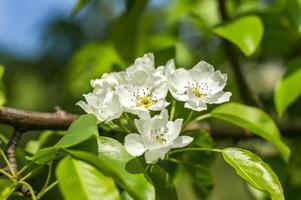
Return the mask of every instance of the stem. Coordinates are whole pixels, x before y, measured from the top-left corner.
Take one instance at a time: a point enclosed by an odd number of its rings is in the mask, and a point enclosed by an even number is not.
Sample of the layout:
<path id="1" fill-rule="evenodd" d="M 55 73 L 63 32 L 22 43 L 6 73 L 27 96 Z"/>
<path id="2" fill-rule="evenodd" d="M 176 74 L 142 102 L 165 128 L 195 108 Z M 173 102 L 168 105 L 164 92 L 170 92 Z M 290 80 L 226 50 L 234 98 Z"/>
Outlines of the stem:
<path id="1" fill-rule="evenodd" d="M 194 121 L 199 121 L 203 120 L 207 118 L 210 118 L 211 116 L 211 114 L 209 113 L 202 115 L 193 120 Z"/>
<path id="2" fill-rule="evenodd" d="M 0 173 L 6 176 L 13 181 L 15 181 L 14 177 L 13 177 L 8 173 L 4 170 L 0 169 Z"/>
<path id="3" fill-rule="evenodd" d="M 1 156 L 2 156 L 5 162 L 9 169 L 11 174 L 13 175 L 13 169 L 5 154 L 1 148 L 0 150 Z"/>
<path id="4" fill-rule="evenodd" d="M 173 121 L 175 113 L 176 105 L 176 100 L 174 99 L 173 98 L 170 112 L 170 116 L 169 120 L 172 121 Z"/>
<path id="5" fill-rule="evenodd" d="M 232 44 L 224 39 L 222 39 L 222 40 L 224 47 L 225 52 L 233 68 L 237 83 L 240 95 L 241 95 L 242 99 L 246 104 L 254 106 L 257 106 L 258 104 L 253 95 L 243 75 L 239 61 L 238 56 L 235 51 Z M 218 6 L 220 14 L 221 20 L 223 21 L 227 21 L 229 17 L 228 16 L 226 8 L 226 0 L 218 0 Z"/>
<path id="6" fill-rule="evenodd" d="M 188 116 L 183 125 L 183 129 L 185 129 L 186 125 L 187 126 L 191 119 L 193 115 L 194 111 L 192 110 L 191 110 Z"/>
<path id="7" fill-rule="evenodd" d="M 43 192 L 42 191 L 38 194 L 37 199 L 39 199 L 44 195 L 50 190 L 54 187 L 60 182 L 56 181 L 54 182 L 46 188 L 45 188 Z"/>
<path id="8" fill-rule="evenodd" d="M 125 116 L 128 120 L 134 129 L 136 128 L 136 126 L 132 118 L 126 113 L 124 113 Z"/>
<path id="9" fill-rule="evenodd" d="M 6 151 L 7 159 L 10 165 L 10 167 L 8 164 L 8 168 L 9 166 L 12 174 L 12 175 L 16 177 L 17 175 L 18 169 L 16 157 L 16 150 L 19 139 L 20 140 L 22 132 L 16 129 L 14 129 L 12 136 L 11 136 L 7 146 Z"/>
<path id="10" fill-rule="evenodd" d="M 45 183 L 42 189 L 41 188 L 40 194 L 44 194 L 43 193 L 46 189 L 50 181 L 52 172 L 52 163 L 49 165 L 49 169 Z M 39 198 L 39 193 L 38 196 Z"/>
<path id="11" fill-rule="evenodd" d="M 173 150 L 169 153 L 170 155 L 172 154 L 188 151 L 209 151 L 221 153 L 222 151 L 223 150 L 218 149 L 202 148 L 193 147 L 189 148 L 179 149 Z"/>
<path id="12" fill-rule="evenodd" d="M 27 188 L 30 193 L 32 197 L 32 200 L 37 200 L 37 198 L 32 187 L 26 182 L 22 181 L 19 181 L 19 183 L 23 185 Z"/>

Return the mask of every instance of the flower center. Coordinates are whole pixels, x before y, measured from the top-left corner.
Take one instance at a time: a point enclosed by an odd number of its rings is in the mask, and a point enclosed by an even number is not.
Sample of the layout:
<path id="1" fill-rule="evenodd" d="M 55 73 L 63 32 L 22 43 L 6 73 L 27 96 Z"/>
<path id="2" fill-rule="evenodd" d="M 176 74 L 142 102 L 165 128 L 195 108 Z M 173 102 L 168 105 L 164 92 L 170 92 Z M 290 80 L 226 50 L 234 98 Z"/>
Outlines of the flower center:
<path id="1" fill-rule="evenodd" d="M 193 86 L 192 91 L 196 97 L 200 98 L 201 97 L 206 96 L 206 94 L 201 91 L 200 88 L 196 87 L 194 87 Z"/>
<path id="2" fill-rule="evenodd" d="M 169 140 L 169 139 L 168 135 L 165 134 L 164 129 L 164 128 L 160 128 L 160 129 L 151 130 L 151 140 L 154 141 L 155 141 L 161 144 L 161 145 L 166 144 Z"/>
<path id="3" fill-rule="evenodd" d="M 156 103 L 154 102 L 156 101 L 152 100 L 152 98 L 148 95 L 141 97 L 137 97 L 137 103 L 136 107 L 141 107 L 141 106 L 147 109 L 148 108 Z"/>

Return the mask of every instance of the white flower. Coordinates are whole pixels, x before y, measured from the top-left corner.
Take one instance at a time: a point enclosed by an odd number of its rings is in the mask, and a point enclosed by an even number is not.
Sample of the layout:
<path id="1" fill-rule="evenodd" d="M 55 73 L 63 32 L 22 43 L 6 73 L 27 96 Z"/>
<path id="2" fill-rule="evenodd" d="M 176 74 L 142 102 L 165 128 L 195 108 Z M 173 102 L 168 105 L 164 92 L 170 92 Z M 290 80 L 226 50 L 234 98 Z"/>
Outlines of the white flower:
<path id="1" fill-rule="evenodd" d="M 92 80 L 90 85 L 94 88 L 93 92 L 84 95 L 86 102 L 80 100 L 76 105 L 80 106 L 85 112 L 93 114 L 97 117 L 98 121 L 101 122 L 105 121 L 106 123 L 112 120 L 120 117 L 123 112 L 123 108 L 120 103 L 119 98 L 116 92 L 116 88 L 117 88 L 122 77 L 122 74 L 116 73 L 112 73 L 108 74 L 104 74 L 101 79 Z"/>
<path id="2" fill-rule="evenodd" d="M 152 118 L 150 117 L 149 112 L 143 112 L 139 113 L 139 119 L 136 119 L 135 122 L 137 129 L 140 134 L 134 133 L 130 134 L 125 137 L 125 148 L 130 155 L 136 156 L 140 156 L 145 152 L 145 158 L 147 163 L 155 163 L 159 158 L 163 159 L 165 154 L 173 148 L 180 148 L 186 146 L 191 142 L 192 142 L 193 138 L 188 136 L 179 136 L 183 120 L 182 119 L 178 119 L 173 122 L 168 120 L 168 114 L 166 109 L 160 112 L 160 114 L 155 116 Z"/>
<path id="3" fill-rule="evenodd" d="M 173 62 L 171 61 L 166 69 L 165 73 L 168 77 L 169 90 L 174 98 L 180 101 L 185 101 L 185 107 L 197 111 L 207 110 L 207 104 L 217 104 L 229 101 L 232 92 L 224 92 L 223 90 L 226 84 L 227 78 L 227 74 L 222 74 L 219 70 L 215 72 L 213 66 L 203 61 L 201 61 L 192 68 L 193 69 L 188 70 L 181 68 L 175 69 Z"/>
<path id="4" fill-rule="evenodd" d="M 154 65 L 153 54 L 145 54 L 144 57 L 136 59 L 135 63 L 131 67 L 127 69 L 124 78 L 124 83 L 120 84 L 117 90 L 119 97 L 120 102 L 128 113 L 129 112 L 137 114 L 141 111 L 146 111 L 150 110 L 157 111 L 164 109 L 169 103 L 165 101 L 168 91 L 167 80 L 164 74 L 164 68 L 160 67 L 155 70 Z"/>

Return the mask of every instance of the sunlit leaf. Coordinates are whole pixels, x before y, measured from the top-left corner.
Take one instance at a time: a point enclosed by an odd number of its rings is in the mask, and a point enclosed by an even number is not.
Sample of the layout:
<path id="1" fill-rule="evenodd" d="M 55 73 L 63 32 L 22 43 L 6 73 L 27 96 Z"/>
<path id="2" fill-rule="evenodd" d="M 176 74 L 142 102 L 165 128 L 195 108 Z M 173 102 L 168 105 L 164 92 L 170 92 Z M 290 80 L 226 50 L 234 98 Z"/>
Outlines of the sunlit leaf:
<path id="1" fill-rule="evenodd" d="M 98 135 L 97 124 L 97 119 L 94 115 L 90 114 L 86 114 L 81 116 L 73 122 L 67 131 L 66 135 L 54 146 L 57 148 L 67 148 L 73 146 L 82 142 L 92 137 L 92 136 L 96 136 Z"/>
<path id="2" fill-rule="evenodd" d="M 140 163 L 138 159 L 128 154 L 124 148 L 124 146 L 117 141 L 111 138 L 105 137 L 99 137 L 99 153 L 98 157 L 90 153 L 80 151 L 68 150 L 68 151 L 74 158 L 80 159 L 93 165 L 105 174 L 111 177 L 113 177 L 117 184 L 129 193 L 134 199 L 149 200 L 155 199 L 155 191 L 153 186 L 147 178 L 143 167 Z"/>
<path id="3" fill-rule="evenodd" d="M 275 90 L 275 99 L 274 97 L 276 108 L 280 116 L 282 116 L 286 109 L 295 101 L 300 97 L 301 93 L 301 86 L 300 88 L 301 82 L 301 57 L 299 57 L 291 62 L 288 67 L 287 71 L 280 81 L 279 81 Z"/>
<path id="4" fill-rule="evenodd" d="M 112 178 L 105 176 L 94 167 L 82 161 L 67 157 L 59 163 L 56 172 L 59 183 L 60 188 L 65 200 L 75 200 L 73 199 L 88 200 L 102 199 L 111 200 L 119 200 L 119 193 Z"/>
<path id="5" fill-rule="evenodd" d="M 44 164 L 49 162 L 53 159 L 54 159 L 59 149 L 72 147 L 86 141 L 90 139 L 94 136 L 94 137 L 98 136 L 97 124 L 97 120 L 96 117 L 91 114 L 87 114 L 81 116 L 73 122 L 67 131 L 66 135 L 59 140 L 55 145 L 51 147 L 43 148 L 36 152 L 32 157 L 28 157 L 27 159 L 29 160 L 33 160 L 35 162 L 39 164 Z M 87 149 L 88 148 L 82 146 L 81 148 Z M 94 149 L 94 146 L 91 146 L 90 149 Z"/>
<path id="6" fill-rule="evenodd" d="M 257 108 L 244 105 L 236 103 L 226 103 L 214 109 L 211 113 L 212 117 L 220 119 L 236 125 L 246 129 L 274 144 L 279 150 L 284 160 L 288 161 L 290 156 L 290 150 L 281 140 L 281 136 L 279 131 L 277 127 L 273 121 L 266 113 L 261 110 Z"/>
<path id="7" fill-rule="evenodd" d="M 238 46 L 241 51 L 247 56 L 249 56 L 253 54 L 257 49 L 261 41 L 263 34 L 264 30 L 261 19 L 259 17 L 255 16 L 246 16 L 235 19 L 228 23 L 223 24 L 213 28 L 213 32 L 219 36 L 231 42 L 237 46 Z"/>
<path id="8" fill-rule="evenodd" d="M 249 151 L 237 148 L 227 148 L 222 150 L 223 158 L 224 156 L 225 161 L 235 169 L 236 173 L 254 187 L 262 191 L 268 192 L 272 200 L 284 200 L 283 190 L 281 184 L 276 175 L 269 166 L 265 163 L 257 156 Z"/>
<path id="9" fill-rule="evenodd" d="M 0 198 L 1 200 L 5 200 L 13 193 L 17 186 L 17 184 L 13 182 L 9 179 L 1 178 L 0 181 Z"/>

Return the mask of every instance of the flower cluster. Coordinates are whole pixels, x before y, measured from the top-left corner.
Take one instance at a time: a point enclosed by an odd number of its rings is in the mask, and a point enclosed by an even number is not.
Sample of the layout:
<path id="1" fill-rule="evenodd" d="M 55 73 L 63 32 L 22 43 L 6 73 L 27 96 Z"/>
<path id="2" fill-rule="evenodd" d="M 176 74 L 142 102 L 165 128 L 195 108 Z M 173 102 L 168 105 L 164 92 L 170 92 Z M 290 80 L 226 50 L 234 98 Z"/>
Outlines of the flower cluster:
<path id="1" fill-rule="evenodd" d="M 125 149 L 132 155 L 139 156 L 145 153 L 146 163 L 153 163 L 164 156 L 170 149 L 183 147 L 189 144 L 193 139 L 188 136 L 179 136 L 182 128 L 182 123 L 183 119 L 177 119 L 174 121 L 168 121 L 168 113 L 165 108 L 170 104 L 165 100 L 169 92 L 177 101 L 183 101 L 186 108 L 196 111 L 202 111 L 207 109 L 207 104 L 216 104 L 225 102 L 230 100 L 231 92 L 223 92 L 227 79 L 227 75 L 217 71 L 209 64 L 203 61 L 195 65 L 192 69 L 188 70 L 181 68 L 176 69 L 175 65 L 173 60 L 168 61 L 166 66 L 155 67 L 153 54 L 148 53 L 141 57 L 136 59 L 134 63 L 124 71 L 108 73 L 104 74 L 100 79 L 92 80 L 90 85 L 94 88 L 92 92 L 84 95 L 86 101 L 81 101 L 76 104 L 88 113 L 92 113 L 97 117 L 98 121 L 107 123 L 118 118 L 125 112 L 138 115 L 139 119 L 135 119 L 135 124 L 139 133 L 134 133 L 130 134 L 125 137 Z M 161 111 L 160 114 L 151 117 L 149 111 Z"/>

